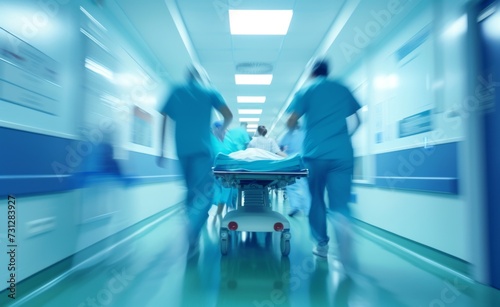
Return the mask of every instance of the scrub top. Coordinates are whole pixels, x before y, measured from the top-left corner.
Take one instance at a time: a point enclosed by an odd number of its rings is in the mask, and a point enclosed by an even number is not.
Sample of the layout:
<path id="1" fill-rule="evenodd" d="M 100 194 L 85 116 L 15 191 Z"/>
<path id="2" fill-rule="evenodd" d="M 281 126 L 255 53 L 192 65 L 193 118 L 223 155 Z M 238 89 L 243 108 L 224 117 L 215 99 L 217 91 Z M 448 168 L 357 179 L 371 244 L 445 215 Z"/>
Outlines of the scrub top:
<path id="1" fill-rule="evenodd" d="M 210 127 L 212 108 L 219 109 L 226 104 L 221 95 L 214 90 L 205 87 L 195 81 L 191 81 L 186 84 L 175 88 L 161 110 L 161 113 L 166 114 L 176 122 L 175 137 L 176 141 L 177 153 L 178 157 L 193 155 L 213 155 L 212 143 Z"/>
<path id="2" fill-rule="evenodd" d="M 224 143 L 226 143 L 227 147 L 229 148 L 230 152 L 233 152 L 246 149 L 247 145 L 250 141 L 250 137 L 247 131 L 242 127 L 238 127 L 228 131 L 225 136 Z"/>
<path id="3" fill-rule="evenodd" d="M 348 133 L 346 118 L 355 113 L 360 107 L 360 105 L 347 88 L 334 80 L 330 80 L 324 77 L 317 77 L 312 84 L 297 93 L 287 111 L 290 113 L 295 112 L 300 116 L 305 115 L 305 127 L 306 133 L 303 145 L 303 157 L 317 159 L 353 159 L 353 150 L 350 137 Z"/>

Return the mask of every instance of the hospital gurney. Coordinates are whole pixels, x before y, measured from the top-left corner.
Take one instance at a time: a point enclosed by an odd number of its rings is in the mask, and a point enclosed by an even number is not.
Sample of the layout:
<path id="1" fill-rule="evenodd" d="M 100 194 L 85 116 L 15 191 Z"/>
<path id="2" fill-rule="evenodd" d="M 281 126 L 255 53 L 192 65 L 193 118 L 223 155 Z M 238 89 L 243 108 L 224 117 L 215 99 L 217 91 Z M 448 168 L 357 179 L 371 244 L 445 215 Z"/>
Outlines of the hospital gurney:
<path id="1" fill-rule="evenodd" d="M 296 178 L 307 177 L 309 172 L 303 166 L 302 159 L 298 156 L 277 160 L 264 160 L 248 161 L 235 159 L 228 155 L 220 154 L 216 157 L 213 173 L 224 187 L 238 188 L 237 209 L 227 213 L 222 220 L 220 228 L 220 248 L 223 255 L 227 254 L 229 247 L 230 232 L 240 231 L 255 232 L 281 232 L 280 247 L 283 256 L 287 256 L 290 251 L 290 225 L 287 219 L 281 214 L 272 210 L 269 198 L 269 189 L 281 188 L 294 183 Z"/>

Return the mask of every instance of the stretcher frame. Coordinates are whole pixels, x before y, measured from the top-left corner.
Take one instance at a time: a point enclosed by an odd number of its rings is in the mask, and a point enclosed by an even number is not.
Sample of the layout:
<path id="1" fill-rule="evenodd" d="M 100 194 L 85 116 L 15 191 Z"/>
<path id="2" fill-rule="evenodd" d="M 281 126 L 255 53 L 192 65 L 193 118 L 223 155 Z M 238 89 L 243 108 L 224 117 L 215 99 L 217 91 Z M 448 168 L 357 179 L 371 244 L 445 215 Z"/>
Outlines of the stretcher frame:
<path id="1" fill-rule="evenodd" d="M 238 188 L 238 193 L 236 209 L 227 213 L 222 219 L 220 229 L 220 244 L 221 252 L 224 256 L 228 253 L 230 236 L 231 232 L 241 231 L 254 232 L 281 232 L 280 243 L 280 249 L 283 256 L 288 256 L 290 249 L 290 224 L 286 217 L 278 212 L 272 210 L 269 198 L 269 191 L 272 189 L 281 188 L 294 183 L 296 179 L 308 176 L 308 170 L 292 171 L 276 171 L 262 172 L 264 171 L 218 170 L 213 167 L 213 173 L 223 186 L 229 188 Z M 233 228 L 236 222 L 237 228 Z"/>

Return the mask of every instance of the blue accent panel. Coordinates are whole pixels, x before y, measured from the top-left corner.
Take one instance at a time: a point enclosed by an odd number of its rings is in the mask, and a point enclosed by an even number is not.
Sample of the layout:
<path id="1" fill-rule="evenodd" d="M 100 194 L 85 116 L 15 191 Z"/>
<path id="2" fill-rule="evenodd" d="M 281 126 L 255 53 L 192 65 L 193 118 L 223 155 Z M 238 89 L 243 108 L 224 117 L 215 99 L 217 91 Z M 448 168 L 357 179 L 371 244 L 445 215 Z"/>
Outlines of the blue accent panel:
<path id="1" fill-rule="evenodd" d="M 52 193 L 64 191 L 78 188 L 82 186 L 82 181 L 76 176 L 71 176 L 63 178 L 60 178 L 56 176 L 46 177 L 27 176 L 23 177 L 3 176 L 0 179 L 0 196 L 5 195 L 13 195 L 15 196 L 25 194 L 33 194 Z"/>
<path id="2" fill-rule="evenodd" d="M 491 101 L 484 101 L 486 106 L 491 107 L 484 115 L 484 155 L 486 163 L 485 174 L 487 211 L 488 247 L 488 259 L 490 284 L 497 289 L 500 289 L 500 243 L 500 222 L 500 191 L 499 187 L 500 177 L 500 139 L 498 133 L 500 130 L 500 96 L 498 93 L 500 82 L 500 40 L 497 36 L 489 35 L 485 28 L 488 26 L 493 27 L 499 15 L 500 1 L 482 1 L 480 8 L 484 8 L 490 5 L 494 5 L 496 9 L 495 15 L 489 17 L 480 23 L 481 53 L 481 59 L 483 59 L 481 75 L 486 81 L 482 89 L 490 93 L 489 97 Z"/>
<path id="3" fill-rule="evenodd" d="M 165 159 L 165 163 L 163 167 L 159 167 L 157 164 L 158 157 L 151 155 L 135 152 L 129 152 L 129 159 L 125 165 L 132 171 L 125 176 L 132 178 L 134 181 L 142 183 L 162 182 L 182 179 L 182 170 L 178 160 L 169 159 Z"/>
<path id="4" fill-rule="evenodd" d="M 458 179 L 454 178 L 444 179 L 439 179 L 431 178 L 425 179 L 403 178 L 377 177 L 375 179 L 375 186 L 387 188 L 410 190 L 428 192 L 447 193 L 454 194 L 458 194 Z"/>
<path id="5" fill-rule="evenodd" d="M 431 192 L 458 194 L 458 162 L 457 158 L 458 150 L 458 143 L 447 143 L 425 148 L 420 147 L 380 154 L 376 156 L 376 169 L 375 186 L 386 188 L 401 189 L 406 189 Z"/>
<path id="6" fill-rule="evenodd" d="M 65 163 L 67 152 L 66 148 L 70 145 L 73 140 L 18 130 L 0 127 L 0 140 L 2 144 L 0 151 L 0 195 L 51 192 L 77 188 L 79 180 L 75 177 L 71 176 L 67 177 L 57 176 L 53 168 L 53 162 Z"/>
<path id="7" fill-rule="evenodd" d="M 128 185 L 170 181 L 183 179 L 178 160 L 166 159 L 164 169 L 158 166 L 156 156 L 134 152 L 130 152 L 129 159 L 123 161 L 111 159 L 112 149 L 109 144 L 86 140 L 82 141 L 62 138 L 2 127 L 0 127 L 0 140 L 2 144 L 0 151 L 0 195 L 10 195 L 51 193 L 75 189 L 83 186 L 84 184 L 101 180 L 119 180 Z"/>
<path id="8" fill-rule="evenodd" d="M 73 140 L 39 134 L 18 130 L 0 127 L 0 140 L 2 144 L 0 151 L 0 175 L 55 175 L 52 165 L 53 162 L 65 163 L 67 152 L 65 148 L 70 145 Z"/>

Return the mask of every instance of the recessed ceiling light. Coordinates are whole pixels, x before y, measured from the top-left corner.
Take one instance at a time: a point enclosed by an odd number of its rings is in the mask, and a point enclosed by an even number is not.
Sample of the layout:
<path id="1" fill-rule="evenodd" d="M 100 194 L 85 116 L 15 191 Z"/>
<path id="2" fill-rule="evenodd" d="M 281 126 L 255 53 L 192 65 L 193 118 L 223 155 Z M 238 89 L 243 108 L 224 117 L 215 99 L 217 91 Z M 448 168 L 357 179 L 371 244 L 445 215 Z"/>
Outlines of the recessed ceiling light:
<path id="1" fill-rule="evenodd" d="M 262 114 L 262 109 L 238 109 L 238 114 L 248 114 L 246 115 L 250 114 L 254 115 L 257 114 Z"/>
<path id="2" fill-rule="evenodd" d="M 239 121 L 242 122 L 257 122 L 261 119 L 257 118 L 239 118 Z"/>
<path id="3" fill-rule="evenodd" d="M 239 85 L 270 85 L 272 81 L 273 75 L 271 74 L 235 74 L 235 83 Z"/>
<path id="4" fill-rule="evenodd" d="M 237 102 L 240 103 L 264 103 L 266 100 L 266 96 L 237 96 Z"/>
<path id="5" fill-rule="evenodd" d="M 263 62 L 243 62 L 236 65 L 236 72 L 237 72 L 241 74 L 270 74 L 273 70 L 273 65 Z"/>
<path id="6" fill-rule="evenodd" d="M 247 124 L 247 129 L 256 129 L 258 126 L 258 124 Z"/>
<path id="7" fill-rule="evenodd" d="M 232 35 L 286 35 L 293 15 L 293 10 L 229 10 L 229 14 L 230 30 Z"/>
<path id="8" fill-rule="evenodd" d="M 256 132 L 257 129 L 255 128 L 253 129 L 247 129 L 247 132 Z"/>

